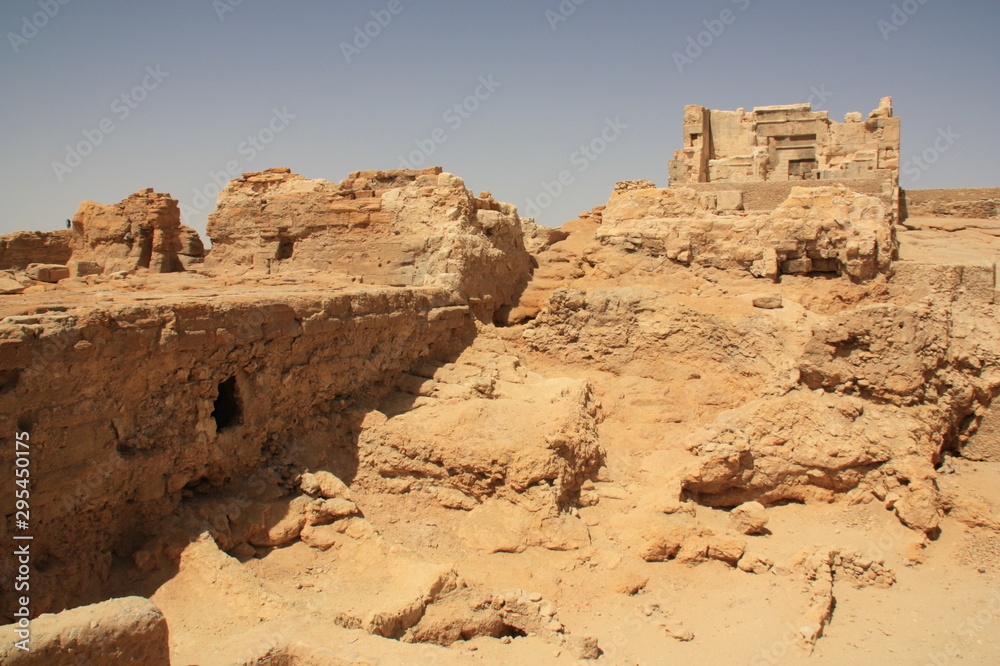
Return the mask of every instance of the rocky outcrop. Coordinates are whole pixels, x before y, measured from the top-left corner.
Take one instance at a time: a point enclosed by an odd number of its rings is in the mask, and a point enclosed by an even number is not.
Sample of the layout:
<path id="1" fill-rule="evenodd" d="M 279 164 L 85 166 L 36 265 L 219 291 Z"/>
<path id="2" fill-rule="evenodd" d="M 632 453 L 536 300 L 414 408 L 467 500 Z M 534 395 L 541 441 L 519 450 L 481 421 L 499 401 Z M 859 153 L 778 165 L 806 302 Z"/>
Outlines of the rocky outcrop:
<path id="1" fill-rule="evenodd" d="M 879 198 L 857 194 L 842 187 L 795 187 L 790 197 L 771 213 L 749 213 L 738 210 L 719 211 L 717 195 L 701 194 L 690 188 L 654 189 L 622 188 L 613 194 L 603 214 L 603 224 L 595 236 L 601 242 L 628 252 L 639 252 L 689 265 L 707 266 L 727 270 L 745 270 L 756 276 L 776 279 L 783 274 L 842 273 L 857 281 L 866 281 L 889 271 L 898 250 L 891 214 Z"/>
<path id="2" fill-rule="evenodd" d="M 832 501 L 839 495 L 885 487 L 896 492 L 890 506 L 904 523 L 921 531 L 935 532 L 941 518 L 933 461 L 939 457 L 947 431 L 942 423 L 936 429 L 916 415 L 846 397 L 818 396 L 810 392 L 794 391 L 780 398 L 764 399 L 720 415 L 713 426 L 692 435 L 688 447 L 698 458 L 698 470 L 683 477 L 680 485 L 691 499 L 713 506 L 735 506 L 752 499 L 767 505 L 785 501 Z"/>
<path id="3" fill-rule="evenodd" d="M 131 195 L 118 204 L 106 205 L 90 201 L 83 202 L 72 221 L 75 234 L 72 243 L 71 270 L 76 276 L 143 269 L 156 273 L 166 273 L 182 271 L 191 264 L 200 262 L 204 256 L 204 247 L 196 231 L 181 225 L 178 202 L 167 194 L 155 193 L 150 187 Z"/>
<path id="4" fill-rule="evenodd" d="M 545 379 L 523 367 L 518 358 L 502 349 L 491 350 L 479 340 L 454 363 L 421 363 L 399 380 L 398 389 L 378 411 L 368 414 L 359 439 L 360 472 L 356 481 L 361 488 L 392 493 L 412 492 L 421 489 L 436 493 L 444 505 L 468 510 L 491 496 L 556 513 L 577 495 L 582 483 L 595 474 L 603 459 L 596 430 L 598 407 L 588 383 L 569 379 Z"/>
<path id="5" fill-rule="evenodd" d="M 439 169 L 355 172 L 338 184 L 323 180 L 309 180 L 282 167 L 234 179 L 220 194 L 217 209 L 210 216 L 207 229 L 213 244 L 206 266 L 214 272 L 274 274 L 308 270 L 341 275 L 352 283 L 397 286 L 438 286 L 469 302 L 483 318 L 491 321 L 495 312 L 509 308 L 530 277 L 531 259 L 524 247 L 520 221 L 513 206 L 495 201 L 490 195 L 475 198 L 460 179 Z"/>
<path id="6" fill-rule="evenodd" d="M 114 554 L 129 557 L 162 519 L 175 511 L 183 499 L 258 473 L 266 486 L 295 478 L 292 466 L 321 469 L 328 464 L 349 479 L 358 465 L 352 440 L 359 400 L 377 400 L 418 358 L 459 348 L 473 331 L 469 308 L 451 303 L 447 292 L 433 289 L 370 289 L 332 293 L 308 291 L 295 298 L 246 296 L 238 292 L 219 297 L 168 300 L 161 292 L 159 304 L 127 303 L 7 317 L 0 326 L 0 423 L 10 432 L 29 431 L 32 443 L 32 523 L 38 594 L 32 596 L 33 609 L 39 612 L 60 608 L 67 598 L 85 596 L 106 581 Z M 14 497 L 13 474 L 0 481 L 0 493 Z M 0 456 L 4 468 L 13 469 L 13 448 L 8 446 Z M 3 573 L 2 587 L 12 590 L 11 569 Z"/>
<path id="7" fill-rule="evenodd" d="M 699 457 L 701 468 L 683 481 L 683 488 L 701 502 L 730 507 L 752 498 L 768 504 L 778 501 L 832 500 L 836 494 L 851 492 L 859 499 L 884 501 L 906 526 L 934 534 L 943 514 L 936 469 L 947 449 L 961 449 L 973 436 L 975 426 L 987 411 L 999 381 L 995 373 L 982 371 L 994 363 L 985 337 L 972 342 L 962 329 L 968 322 L 952 318 L 945 309 L 925 303 L 916 306 L 872 305 L 845 312 L 816 327 L 798 362 L 802 387 L 780 397 L 762 399 L 719 416 L 709 431 L 693 435 L 690 448 Z M 987 433 L 991 422 L 984 419 Z"/>
<path id="8" fill-rule="evenodd" d="M 71 247 L 73 232 L 69 230 L 59 230 L 52 232 L 24 231 L 0 236 L 0 270 L 13 269 L 24 269 L 31 263 L 50 264 L 66 264 L 72 252 Z"/>
<path id="9" fill-rule="evenodd" d="M 148 600 L 140 597 L 128 597 L 116 599 L 55 614 L 45 614 L 31 620 L 31 638 L 25 643 L 30 649 L 19 649 L 13 640 L 5 640 L 0 647 L 0 661 L 9 666 L 75 666 L 79 664 L 132 664 L 146 666 L 170 666 L 167 624 L 160 610 Z M 16 626 L 0 627 L 6 637 L 14 637 Z"/>

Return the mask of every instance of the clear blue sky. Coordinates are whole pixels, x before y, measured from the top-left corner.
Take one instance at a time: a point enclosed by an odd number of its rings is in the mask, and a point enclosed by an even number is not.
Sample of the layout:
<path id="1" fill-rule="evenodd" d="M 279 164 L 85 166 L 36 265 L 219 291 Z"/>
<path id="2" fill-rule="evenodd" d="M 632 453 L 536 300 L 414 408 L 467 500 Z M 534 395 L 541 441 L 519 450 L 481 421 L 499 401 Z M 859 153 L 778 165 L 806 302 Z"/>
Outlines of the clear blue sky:
<path id="1" fill-rule="evenodd" d="M 4 0 L 0 6 L 0 81 L 3 91 L 0 231 L 59 228 L 84 199 L 113 203 L 146 186 L 170 193 L 184 205 L 186 223 L 202 231 L 218 188 L 212 183 L 233 173 L 286 165 L 304 176 L 338 181 L 354 170 L 398 168 L 403 158 L 456 173 L 472 188 L 525 208 L 548 188 L 557 194 L 536 216 L 553 227 L 606 200 L 616 180 L 646 178 L 666 187 L 670 153 L 680 146 L 682 107 L 694 103 L 720 109 L 809 101 L 839 121 L 849 111 L 869 112 L 883 95 L 892 95 L 903 122 L 903 161 L 929 151 L 934 164 L 912 165 L 902 182 L 907 187 L 1000 186 L 997 151 L 1000 146 L 1000 3 L 995 0 L 714 0 L 703 2 L 580 0 L 379 0 L 367 1 L 161 0 Z M 591 143 L 601 154 L 577 152 Z M 373 38 L 353 41 L 367 27 Z M 561 192 L 550 183 L 566 176 Z"/>

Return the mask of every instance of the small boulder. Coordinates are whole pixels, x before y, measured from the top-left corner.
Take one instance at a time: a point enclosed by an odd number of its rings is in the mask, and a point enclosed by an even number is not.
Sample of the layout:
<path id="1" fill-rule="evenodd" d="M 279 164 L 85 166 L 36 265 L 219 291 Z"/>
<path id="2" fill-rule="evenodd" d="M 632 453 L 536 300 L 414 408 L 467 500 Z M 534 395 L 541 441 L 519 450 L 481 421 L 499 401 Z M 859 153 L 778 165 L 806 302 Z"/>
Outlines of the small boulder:
<path id="1" fill-rule="evenodd" d="M 648 562 L 663 562 L 676 558 L 686 538 L 685 532 L 677 526 L 671 526 L 659 534 L 654 535 L 645 543 L 640 552 L 640 557 Z"/>
<path id="2" fill-rule="evenodd" d="M 315 549 L 325 551 L 338 545 L 339 540 L 343 539 L 343 534 L 335 525 L 308 525 L 302 530 L 301 537 L 302 542 Z"/>
<path id="3" fill-rule="evenodd" d="M 730 565 L 735 566 L 742 557 L 744 553 L 746 545 L 744 541 L 738 539 L 728 538 L 718 538 L 710 541 L 708 548 L 708 554 L 709 558 L 725 562 Z"/>
<path id="4" fill-rule="evenodd" d="M 730 525 L 733 530 L 739 533 L 749 535 L 758 535 L 764 533 L 768 520 L 768 516 L 765 507 L 756 501 L 742 504 L 731 511 L 730 516 Z"/>
<path id="5" fill-rule="evenodd" d="M 14 639 L 18 625 L 14 624 L 2 627 L 4 639 L 0 647 L 0 663 L 26 665 L 95 664 L 142 664 L 152 666 L 168 666 L 170 662 L 168 628 L 162 612 L 154 603 L 142 597 L 125 597 L 80 607 L 54 614 L 42 614 L 31 621 L 30 651 L 20 649 Z"/>
<path id="6" fill-rule="evenodd" d="M 300 487 L 303 492 L 314 497 L 318 496 L 327 499 L 341 498 L 351 500 L 349 489 L 337 476 L 325 471 L 317 471 L 319 472 L 302 474 L 300 478 Z"/>
<path id="7" fill-rule="evenodd" d="M 306 522 L 310 525 L 325 525 L 350 516 L 356 515 L 360 513 L 355 503 L 349 500 L 341 498 L 317 499 L 312 501 L 308 508 Z"/>
<path id="8" fill-rule="evenodd" d="M 736 565 L 740 570 L 748 573 L 761 574 L 771 570 L 773 566 L 773 561 L 751 552 L 746 552 Z"/>
<path id="9" fill-rule="evenodd" d="M 778 309 L 783 307 L 783 301 L 781 295 L 770 294 L 772 295 L 766 295 L 758 296 L 753 299 L 753 306 L 760 309 Z"/>
<path id="10" fill-rule="evenodd" d="M 474 498 L 469 496 L 457 489 L 453 488 L 438 488 L 436 491 L 436 496 L 440 504 L 446 508 L 458 510 L 471 511 L 479 504 Z"/>
<path id="11" fill-rule="evenodd" d="M 25 273 L 31 278 L 40 282 L 53 283 L 70 277 L 70 270 L 66 265 L 32 263 L 25 269 Z"/>
<path id="12" fill-rule="evenodd" d="M 306 514 L 310 498 L 299 496 L 258 505 L 247 511 L 249 520 L 252 524 L 247 540 L 251 545 L 261 547 L 277 547 L 297 539 L 306 523 Z"/>
<path id="13" fill-rule="evenodd" d="M 627 569 L 611 575 L 612 586 L 613 590 L 618 593 L 630 596 L 637 594 L 646 587 L 649 581 L 649 577 L 631 569 Z"/>

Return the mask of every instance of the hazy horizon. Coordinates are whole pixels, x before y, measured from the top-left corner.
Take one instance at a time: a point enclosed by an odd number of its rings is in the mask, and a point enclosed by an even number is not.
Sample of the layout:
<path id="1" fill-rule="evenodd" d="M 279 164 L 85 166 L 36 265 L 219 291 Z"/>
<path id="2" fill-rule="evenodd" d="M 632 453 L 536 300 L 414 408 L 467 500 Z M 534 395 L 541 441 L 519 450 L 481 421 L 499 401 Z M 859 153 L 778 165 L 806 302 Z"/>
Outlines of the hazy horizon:
<path id="1" fill-rule="evenodd" d="M 957 6 L 931 0 L 818 2 L 723 0 L 699 3 L 590 0 L 430 3 L 413 0 L 385 0 L 333 4 L 311 0 L 277 5 L 251 0 L 180 0 L 169 3 L 62 0 L 9 0 L 0 7 L 4 35 L 2 81 L 6 90 L 0 194 L 7 204 L 0 231 L 59 229 L 85 199 L 111 204 L 147 186 L 181 200 L 184 223 L 202 232 L 221 185 L 244 172 L 284 166 L 307 177 L 339 181 L 355 170 L 438 167 L 462 177 L 473 192 L 487 190 L 548 226 L 558 226 L 608 199 L 616 181 L 646 178 L 665 188 L 670 157 L 681 144 L 684 104 L 731 109 L 809 101 L 839 122 L 846 112 L 874 110 L 882 96 L 891 96 L 903 126 L 902 185 L 910 189 L 1000 186 L 994 155 L 1000 140 L 996 111 L 1000 106 L 1000 45 L 993 34 L 1000 23 L 1000 2 L 975 0 Z M 553 185 L 568 170 L 568 185 Z"/>

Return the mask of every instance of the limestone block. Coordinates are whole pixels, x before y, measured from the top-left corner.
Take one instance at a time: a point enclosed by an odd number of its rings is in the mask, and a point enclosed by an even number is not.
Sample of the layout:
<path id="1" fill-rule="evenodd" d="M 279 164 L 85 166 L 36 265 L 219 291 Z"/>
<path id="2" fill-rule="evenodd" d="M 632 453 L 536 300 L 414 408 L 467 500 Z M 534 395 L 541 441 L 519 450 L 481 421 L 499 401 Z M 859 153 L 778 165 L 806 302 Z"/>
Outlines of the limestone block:
<path id="1" fill-rule="evenodd" d="M 35 263 L 28 266 L 25 271 L 27 275 L 33 279 L 43 282 L 54 283 L 66 278 L 70 277 L 70 271 L 68 267 L 64 265 L 48 264 L 39 264 Z"/>
<path id="2" fill-rule="evenodd" d="M 743 192 L 738 190 L 722 191 L 716 193 L 718 210 L 723 211 L 739 211 L 744 209 Z"/>

